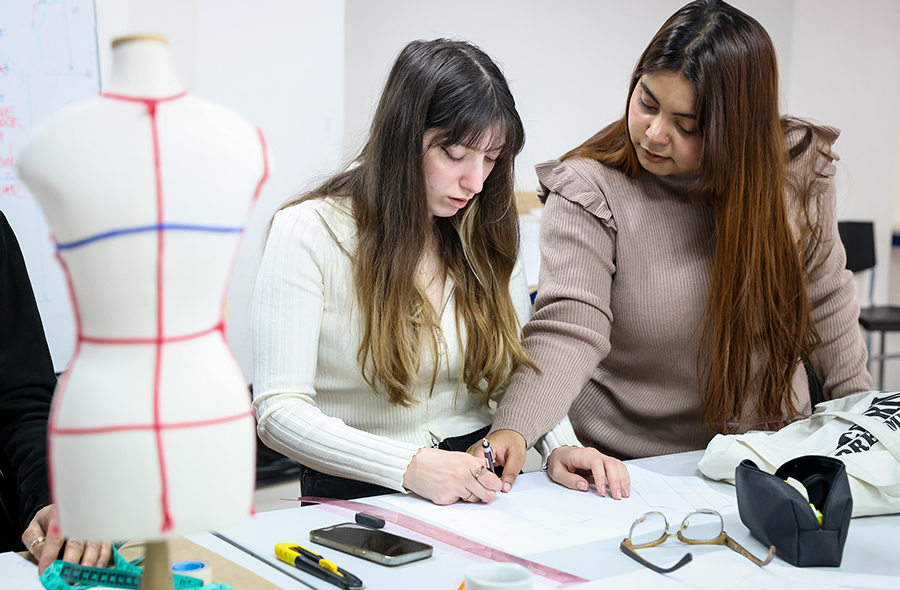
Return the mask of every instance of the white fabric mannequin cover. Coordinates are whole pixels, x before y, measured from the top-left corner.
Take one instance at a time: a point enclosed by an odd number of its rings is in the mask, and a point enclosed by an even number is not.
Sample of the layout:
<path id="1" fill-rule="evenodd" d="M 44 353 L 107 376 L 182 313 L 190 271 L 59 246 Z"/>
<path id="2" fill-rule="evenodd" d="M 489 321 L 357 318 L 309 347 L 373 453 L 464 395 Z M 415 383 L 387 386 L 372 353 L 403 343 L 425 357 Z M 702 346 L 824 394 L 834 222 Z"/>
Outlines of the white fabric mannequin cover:
<path id="1" fill-rule="evenodd" d="M 18 172 L 40 202 L 57 243 L 60 260 L 69 279 L 78 335 L 77 349 L 56 391 L 48 431 L 52 498 L 59 506 L 62 533 L 79 538 L 114 540 L 133 538 L 156 539 L 234 525 L 251 513 L 254 487 L 255 431 L 246 380 L 227 346 L 224 331 L 224 296 L 245 220 L 268 173 L 266 150 L 258 129 L 230 110 L 184 92 L 172 72 L 166 40 L 149 36 L 136 36 L 114 41 L 112 82 L 103 94 L 62 111 L 37 129 L 19 155 Z"/>

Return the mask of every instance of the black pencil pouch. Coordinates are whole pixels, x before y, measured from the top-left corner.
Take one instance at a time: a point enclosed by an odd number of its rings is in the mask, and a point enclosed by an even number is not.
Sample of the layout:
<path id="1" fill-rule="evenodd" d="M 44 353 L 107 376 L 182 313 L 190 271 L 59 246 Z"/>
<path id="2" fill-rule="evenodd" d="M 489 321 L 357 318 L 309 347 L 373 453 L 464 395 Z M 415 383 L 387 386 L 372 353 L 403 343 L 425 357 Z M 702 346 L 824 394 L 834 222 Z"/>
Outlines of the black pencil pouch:
<path id="1" fill-rule="evenodd" d="M 838 459 L 822 456 L 801 456 L 784 463 L 773 475 L 760 470 L 754 462 L 748 459 L 743 460 L 735 470 L 735 482 L 738 507 L 741 520 L 755 538 L 767 546 L 775 545 L 777 556 L 795 566 L 840 566 L 852 512 L 852 499 L 845 465 Z M 807 491 L 808 498 L 786 481 L 789 477 L 799 481 Z"/>

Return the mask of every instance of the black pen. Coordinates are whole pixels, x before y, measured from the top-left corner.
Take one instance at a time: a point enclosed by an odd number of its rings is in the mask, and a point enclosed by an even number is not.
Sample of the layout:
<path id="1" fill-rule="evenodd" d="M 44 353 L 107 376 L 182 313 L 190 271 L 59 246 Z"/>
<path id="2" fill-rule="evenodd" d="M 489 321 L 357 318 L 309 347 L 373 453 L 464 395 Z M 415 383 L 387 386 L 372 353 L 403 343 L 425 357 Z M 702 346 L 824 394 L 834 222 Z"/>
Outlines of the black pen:
<path id="1" fill-rule="evenodd" d="M 337 566 L 332 562 L 313 552 L 301 546 L 291 543 L 278 543 L 275 548 L 276 556 L 281 560 L 308 573 L 346 590 L 363 587 L 363 583 L 359 578 Z"/>
<path id="2" fill-rule="evenodd" d="M 488 440 L 484 437 L 482 444 L 485 457 L 486 465 L 491 472 L 496 475 L 494 460 L 494 456 L 492 448 Z"/>

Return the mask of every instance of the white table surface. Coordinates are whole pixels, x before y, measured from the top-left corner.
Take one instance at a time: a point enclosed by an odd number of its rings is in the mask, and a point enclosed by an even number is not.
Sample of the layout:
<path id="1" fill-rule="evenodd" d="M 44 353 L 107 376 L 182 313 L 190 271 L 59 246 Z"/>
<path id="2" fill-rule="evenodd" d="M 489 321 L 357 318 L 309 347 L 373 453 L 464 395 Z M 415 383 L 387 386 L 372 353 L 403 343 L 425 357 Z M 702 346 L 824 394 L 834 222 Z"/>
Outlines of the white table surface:
<path id="1" fill-rule="evenodd" d="M 324 554 L 344 568 L 361 578 L 369 590 L 419 588 L 457 590 L 466 567 L 484 560 L 389 523 L 385 530 L 425 541 L 435 546 L 434 556 L 430 559 L 393 568 L 386 567 L 310 543 L 308 533 L 312 529 L 354 520 L 352 512 L 334 507 L 309 506 L 263 513 L 240 526 L 222 533 L 237 543 L 308 581 L 308 586 L 292 581 L 276 580 L 277 571 L 252 570 L 286 588 L 314 588 L 332 590 L 336 587 L 276 561 L 273 549 L 277 542 L 296 542 Z M 840 568 L 805 568 L 801 570 L 897 576 L 897 588 L 900 588 L 900 515 L 852 519 Z M 624 531 L 612 538 L 568 548 L 528 554 L 527 559 L 591 580 L 596 580 L 645 569 L 619 551 L 619 544 L 628 532 Z M 687 453 L 636 460 L 628 463 L 665 475 L 678 476 L 699 476 L 696 466 L 703 451 Z M 729 548 L 690 546 L 671 540 L 662 547 L 654 548 L 654 557 L 661 563 L 671 563 L 689 550 L 696 558 L 717 551 L 731 552 Z M 749 534 L 737 513 L 724 515 L 726 532 L 739 543 L 756 555 L 763 557 L 767 549 Z M 705 480 L 715 489 L 734 496 L 734 487 L 727 484 Z M 205 538 L 210 537 L 212 542 L 223 543 L 211 535 L 195 535 L 192 540 L 218 551 L 214 545 L 207 545 Z M 360 501 L 396 510 L 393 506 L 373 497 Z M 579 493 L 560 488 L 561 499 L 571 493 Z M 787 564 L 776 557 L 774 563 Z M 514 500 L 515 488 L 508 498 Z M 701 567 L 695 563 L 685 567 Z"/>
<path id="2" fill-rule="evenodd" d="M 462 581 L 465 568 L 485 560 L 388 522 L 385 530 L 426 541 L 435 546 L 434 557 L 397 567 L 386 567 L 313 544 L 309 540 L 309 530 L 353 520 L 353 513 L 336 507 L 309 506 L 261 513 L 239 526 L 220 533 L 246 549 L 240 549 L 209 533 L 187 535 L 188 539 L 218 553 L 286 590 L 305 590 L 309 588 L 332 590 L 336 587 L 277 560 L 274 554 L 275 543 L 290 542 L 304 545 L 323 554 L 362 579 L 367 590 L 420 588 L 456 590 Z M 900 515 L 852 519 L 840 568 L 801 568 L 794 571 L 832 572 L 897 576 L 896 588 L 900 588 Z M 628 531 L 623 531 L 611 538 L 567 548 L 528 554 L 527 559 L 591 580 L 600 580 L 609 577 L 645 569 L 620 552 L 619 543 Z M 699 476 L 696 465 L 703 453 L 702 451 L 637 460 L 630 463 L 664 475 L 677 476 Z M 653 559 L 660 564 L 672 563 L 688 550 L 694 554 L 695 562 L 684 567 L 702 567 L 697 559 L 718 551 L 732 551 L 724 547 L 690 546 L 671 540 L 660 547 L 654 548 Z M 753 538 L 735 513 L 724 515 L 726 532 L 739 543 L 756 555 L 763 556 L 767 550 Z M 734 486 L 706 480 L 715 489 L 734 496 Z M 393 510 L 397 508 L 375 497 L 360 501 Z M 569 494 L 580 493 L 559 488 L 561 501 Z M 540 579 L 536 589 L 556 586 Z M 4 580 L 4 569 L 0 564 L 0 581 Z M 776 556 L 774 563 L 786 564 Z M 508 498 L 515 499 L 515 488 Z"/>

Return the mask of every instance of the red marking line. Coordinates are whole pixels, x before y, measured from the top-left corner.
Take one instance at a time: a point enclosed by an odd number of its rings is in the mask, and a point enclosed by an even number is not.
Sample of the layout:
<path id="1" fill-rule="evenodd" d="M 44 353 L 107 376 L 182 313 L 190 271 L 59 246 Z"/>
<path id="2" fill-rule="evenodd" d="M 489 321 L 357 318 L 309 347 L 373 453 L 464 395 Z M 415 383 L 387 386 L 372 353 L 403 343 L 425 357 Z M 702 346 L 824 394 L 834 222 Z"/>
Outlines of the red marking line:
<path id="1" fill-rule="evenodd" d="M 269 166 L 266 141 L 261 130 L 257 126 L 257 133 L 261 144 L 263 163 L 263 174 L 259 181 L 255 191 L 254 192 L 252 200 L 251 208 L 258 198 L 263 185 L 267 180 L 269 176 Z"/>
<path id="2" fill-rule="evenodd" d="M 239 414 L 231 416 L 202 420 L 184 422 L 166 423 L 157 422 L 146 424 L 119 425 L 77 428 L 63 428 L 51 427 L 50 432 L 56 435 L 71 435 L 75 436 L 121 432 L 155 430 L 172 430 L 205 427 L 232 422 L 247 418 L 253 415 L 252 409 Z"/>
<path id="3" fill-rule="evenodd" d="M 163 348 L 160 342 L 164 336 L 164 291 L 163 287 L 164 277 L 164 240 L 165 232 L 157 232 L 158 251 L 157 264 L 157 336 L 153 399 L 154 425 L 161 481 L 161 496 L 163 507 L 163 516 L 162 531 L 172 530 L 174 524 L 171 516 L 168 495 L 168 480 L 165 453 L 163 443 L 161 423 L 161 406 L 162 352 Z M 156 113 L 157 101 L 146 103 L 151 121 L 157 207 L 157 224 L 164 224 L 164 201 L 161 171 L 159 139 Z"/>
<path id="4" fill-rule="evenodd" d="M 9 196 L 14 197 L 19 199 L 23 199 L 26 197 L 20 193 L 21 185 L 18 183 L 13 183 L 11 184 L 0 187 L 0 196 Z"/>
<path id="5" fill-rule="evenodd" d="M 163 517 L 161 532 L 172 530 L 174 525 L 170 510 L 168 478 L 162 433 L 163 429 L 161 421 L 160 394 L 162 374 L 162 345 L 165 339 L 164 332 L 164 238 L 165 232 L 157 232 L 157 335 L 153 342 L 156 346 L 156 357 L 154 373 L 153 400 L 153 429 L 155 434 L 161 485 L 161 498 Z M 156 192 L 157 224 L 162 225 L 164 221 L 164 200 L 158 127 L 157 120 L 157 105 L 161 102 L 176 100 L 188 94 L 186 90 L 173 96 L 156 98 L 129 96 L 111 93 L 101 93 L 100 96 L 111 99 L 143 103 L 147 108 L 151 126 Z"/>
<path id="6" fill-rule="evenodd" d="M 252 419 L 252 409 L 237 415 L 207 420 L 166 424 L 161 421 L 160 396 L 162 372 L 162 349 L 165 344 L 193 339 L 218 331 L 225 337 L 224 299 L 219 321 L 215 326 L 196 333 L 169 337 L 164 336 L 163 262 L 165 250 L 164 231 L 157 231 L 157 335 L 151 338 L 103 338 L 84 335 L 77 300 L 69 271 L 62 256 L 57 251 L 57 257 L 63 268 L 75 315 L 77 339 L 75 352 L 57 390 L 48 426 L 51 435 L 84 435 L 131 431 L 153 431 L 155 435 L 161 485 L 161 500 L 163 516 L 162 532 L 173 530 L 174 524 L 170 511 L 168 491 L 168 480 L 162 435 L 165 430 L 206 427 L 248 418 Z M 156 346 L 153 393 L 153 422 L 149 424 L 118 425 L 88 428 L 57 428 L 58 413 L 71 371 L 79 354 L 82 343 L 103 344 L 150 344 Z M 139 97 L 108 93 L 100 93 L 101 97 L 117 100 L 142 103 L 146 106 L 150 121 L 152 137 L 157 208 L 157 224 L 162 228 L 164 221 L 164 202 L 158 126 L 156 116 L 157 104 L 178 99 L 188 94 L 186 90 L 175 95 L 158 98 Z M 261 131 L 257 129 L 262 146 L 264 171 L 253 195 L 253 203 L 257 200 L 263 184 L 269 176 L 269 169 L 264 138 Z M 51 498 L 53 495 L 53 482 L 51 478 Z M 48 456 L 52 450 L 52 444 L 48 449 Z"/>
<path id="7" fill-rule="evenodd" d="M 23 126 L 21 125 L 19 117 L 14 114 L 15 106 L 7 106 L 5 107 L 0 107 L 0 127 L 24 130 Z"/>
<path id="8" fill-rule="evenodd" d="M 7 157 L 6 155 L 0 156 L 0 167 L 13 168 L 15 163 L 14 159 L 13 146 L 9 144 L 9 154 Z M 4 140 L 2 134 L 0 134 L 0 141 Z"/>
<path id="9" fill-rule="evenodd" d="M 154 111 L 157 103 L 175 100 L 183 97 L 189 93 L 185 90 L 181 92 L 170 96 L 157 98 L 132 96 L 113 93 L 101 92 L 99 96 L 110 99 L 134 102 L 143 102 L 149 109 L 153 107 Z"/>
<path id="10" fill-rule="evenodd" d="M 79 335 L 78 340 L 85 343 L 98 344 L 129 345 L 152 344 L 165 344 L 186 341 L 199 338 L 212 333 L 224 331 L 224 323 L 220 321 L 219 323 L 212 327 L 198 332 L 176 336 L 163 337 L 129 338 L 96 337 Z"/>
<path id="11" fill-rule="evenodd" d="M 63 372 L 52 400 L 50 415 L 48 421 L 48 431 L 52 432 L 57 422 L 59 409 L 62 403 L 62 399 L 71 375 L 71 370 L 80 353 L 80 344 L 76 342 L 75 349 L 67 367 L 66 371 Z M 48 469 L 48 484 L 50 495 L 51 503 L 56 504 L 55 492 L 54 469 Z M 47 436 L 47 466 L 53 465 L 52 456 L 55 451 L 55 439 L 51 436 Z M 70 278 L 66 267 L 60 258 L 66 280 L 70 283 Z M 75 319 L 77 325 L 78 319 L 77 307 L 75 307 Z M 74 305 L 74 297 L 72 300 Z M 69 286 L 71 290 L 71 284 Z"/>

